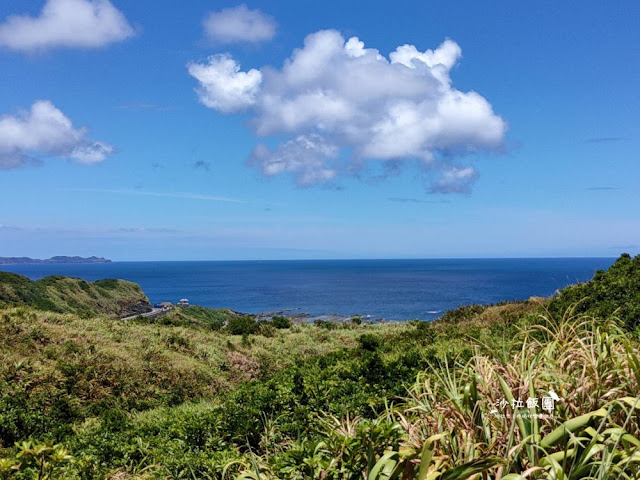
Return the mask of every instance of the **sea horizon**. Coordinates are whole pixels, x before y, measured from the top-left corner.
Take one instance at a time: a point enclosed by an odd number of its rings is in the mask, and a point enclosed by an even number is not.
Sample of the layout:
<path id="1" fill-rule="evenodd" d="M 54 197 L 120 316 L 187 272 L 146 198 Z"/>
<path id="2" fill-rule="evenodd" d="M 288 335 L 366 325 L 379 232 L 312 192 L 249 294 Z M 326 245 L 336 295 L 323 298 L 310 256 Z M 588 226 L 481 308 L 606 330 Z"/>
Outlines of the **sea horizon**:
<path id="1" fill-rule="evenodd" d="M 94 264 L 45 264 L 1 265 L 0 270 L 22 274 L 34 280 L 51 275 L 64 275 L 93 281 L 105 278 L 120 278 L 140 284 L 152 303 L 188 298 L 192 304 L 213 308 L 228 308 L 245 313 L 284 312 L 291 315 L 307 314 L 309 318 L 345 318 L 360 316 L 373 320 L 379 319 L 404 321 L 414 319 L 433 320 L 448 310 L 470 304 L 492 304 L 506 301 L 525 300 L 531 297 L 548 297 L 567 285 L 590 280 L 596 270 L 608 268 L 616 257 L 538 257 L 516 258 L 496 258 L 367 259 L 223 260 L 116 261 Z"/>
<path id="2" fill-rule="evenodd" d="M 244 259 L 240 258 L 232 259 L 188 259 L 138 260 L 108 259 L 111 263 L 146 262 L 160 263 L 167 262 L 247 262 L 251 261 L 266 262 L 311 261 L 360 261 L 409 260 L 515 260 L 538 259 L 615 259 L 619 256 L 602 256 L 598 255 L 590 256 L 574 256 L 558 255 L 540 256 L 532 255 L 530 256 L 471 256 L 415 257 L 354 257 L 345 257 L 303 258 L 282 258 L 272 259 L 266 258 Z"/>

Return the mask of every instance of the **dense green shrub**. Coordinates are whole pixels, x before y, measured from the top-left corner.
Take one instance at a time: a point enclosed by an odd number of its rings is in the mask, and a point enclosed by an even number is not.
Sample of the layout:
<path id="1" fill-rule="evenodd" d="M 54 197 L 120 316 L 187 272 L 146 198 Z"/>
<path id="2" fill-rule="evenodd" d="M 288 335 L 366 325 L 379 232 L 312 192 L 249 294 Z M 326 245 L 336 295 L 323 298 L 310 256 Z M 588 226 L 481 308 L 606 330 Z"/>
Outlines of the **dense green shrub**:
<path id="1" fill-rule="evenodd" d="M 259 326 L 254 317 L 246 315 L 248 316 L 239 316 L 230 318 L 227 322 L 226 329 L 230 334 L 235 335 L 248 335 L 257 333 Z"/>
<path id="2" fill-rule="evenodd" d="M 441 322 L 448 323 L 456 324 L 464 321 L 468 321 L 475 316 L 483 312 L 486 307 L 476 304 L 472 304 L 474 305 L 462 306 L 455 309 L 446 311 L 440 319 Z"/>
<path id="3" fill-rule="evenodd" d="M 266 337 L 273 337 L 276 335 L 277 331 L 276 327 L 270 322 L 266 322 L 264 323 L 260 323 L 259 326 L 258 332 L 262 335 Z"/>
<path id="4" fill-rule="evenodd" d="M 291 319 L 283 316 L 274 316 L 271 320 L 271 325 L 278 329 L 286 329 L 291 327 L 292 323 Z"/>
<path id="5" fill-rule="evenodd" d="M 433 340 L 435 335 L 433 326 L 431 322 L 423 321 L 416 321 L 415 324 L 418 335 L 422 340 L 429 342 Z"/>
<path id="6" fill-rule="evenodd" d="M 94 282 L 95 285 L 106 289 L 117 289 L 119 284 L 118 280 L 114 279 L 101 279 L 103 280 L 98 280 Z"/>
<path id="7" fill-rule="evenodd" d="M 632 330 L 640 325 L 640 255 L 633 258 L 627 253 L 621 255 L 607 271 L 598 270 L 591 281 L 566 287 L 549 303 L 548 309 L 552 316 L 561 317 L 568 309 L 572 308 L 575 314 L 591 315 L 602 318 L 615 316 L 623 322 L 627 329 Z"/>
<path id="8" fill-rule="evenodd" d="M 339 327 L 338 323 L 320 319 L 316 319 L 314 322 L 314 325 L 321 328 L 328 330 L 334 330 L 338 328 L 340 328 Z"/>
<path id="9" fill-rule="evenodd" d="M 380 337 L 374 334 L 367 333 L 362 335 L 358 339 L 360 346 L 363 350 L 373 351 L 377 350 L 380 345 Z"/>

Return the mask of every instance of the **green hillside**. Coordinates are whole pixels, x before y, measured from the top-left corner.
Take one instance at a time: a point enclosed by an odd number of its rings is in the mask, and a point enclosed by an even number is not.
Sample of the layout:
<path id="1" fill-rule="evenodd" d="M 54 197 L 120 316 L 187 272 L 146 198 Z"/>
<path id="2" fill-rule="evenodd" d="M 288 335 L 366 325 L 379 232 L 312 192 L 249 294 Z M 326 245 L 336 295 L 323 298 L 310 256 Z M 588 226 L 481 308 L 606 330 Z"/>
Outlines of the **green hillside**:
<path id="1" fill-rule="evenodd" d="M 551 300 L 549 308 L 554 315 L 559 316 L 572 306 L 574 314 L 586 314 L 601 317 L 606 317 L 614 315 L 619 318 L 627 329 L 634 330 L 640 326 L 640 255 L 632 258 L 627 254 L 622 254 L 607 271 L 597 271 L 591 281 L 570 286 L 562 290 L 561 294 Z"/>
<path id="2" fill-rule="evenodd" d="M 0 271 L 0 305 L 27 305 L 43 310 L 62 313 L 73 313 L 84 316 L 99 315 L 118 316 L 122 317 L 146 312 L 151 310 L 151 304 L 139 285 L 129 281 L 110 279 L 88 282 L 81 279 L 58 276 L 51 276 L 35 281 L 21 275 Z"/>
<path id="3" fill-rule="evenodd" d="M 598 273 L 591 282 L 566 288 L 551 300 L 539 299 L 488 306 L 473 305 L 450 311 L 436 322 L 292 324 L 284 319 L 262 322 L 228 310 L 186 309 L 153 319 L 121 320 L 42 311 L 28 306 L 10 306 L 0 311 L 0 478 L 129 479 L 314 479 L 421 480 L 640 479 L 640 349 L 638 330 L 628 319 L 635 303 L 634 265 L 640 261 L 623 255 L 609 271 Z"/>

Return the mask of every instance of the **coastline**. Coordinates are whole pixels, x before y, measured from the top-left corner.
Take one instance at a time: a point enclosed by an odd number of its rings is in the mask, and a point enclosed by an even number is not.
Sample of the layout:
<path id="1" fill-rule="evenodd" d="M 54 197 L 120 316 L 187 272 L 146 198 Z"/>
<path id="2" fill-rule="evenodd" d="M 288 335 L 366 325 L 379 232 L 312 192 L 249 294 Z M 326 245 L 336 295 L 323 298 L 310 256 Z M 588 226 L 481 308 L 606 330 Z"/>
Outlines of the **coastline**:
<path id="1" fill-rule="evenodd" d="M 186 297 L 192 304 L 210 308 L 227 308 L 256 316 L 281 311 L 308 319 L 350 318 L 356 316 L 373 320 L 402 321 L 415 319 L 434 320 L 446 311 L 465 305 L 489 305 L 505 301 L 525 300 L 532 296 L 547 297 L 569 284 L 589 280 L 597 270 L 608 268 L 613 259 L 570 259 L 483 260 L 419 260 L 231 262 L 118 262 L 100 264 L 20 265 L 0 266 L 0 270 L 21 274 L 33 280 L 53 275 L 60 275 L 92 281 L 107 278 L 123 278 L 139 284 L 153 305 L 162 301 L 175 303 Z"/>

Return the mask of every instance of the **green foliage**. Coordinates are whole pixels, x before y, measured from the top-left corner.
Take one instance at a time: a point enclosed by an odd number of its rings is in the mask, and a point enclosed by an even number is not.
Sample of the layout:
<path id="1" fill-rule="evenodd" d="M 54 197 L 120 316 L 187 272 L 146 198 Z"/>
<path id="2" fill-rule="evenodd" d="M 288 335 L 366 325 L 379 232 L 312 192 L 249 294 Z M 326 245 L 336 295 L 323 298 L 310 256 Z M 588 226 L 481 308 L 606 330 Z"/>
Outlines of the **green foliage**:
<path id="1" fill-rule="evenodd" d="M 283 316 L 274 316 L 271 320 L 271 325 L 276 328 L 279 329 L 287 329 L 291 327 L 292 323 L 291 319 Z"/>
<path id="2" fill-rule="evenodd" d="M 102 288 L 110 290 L 115 290 L 117 289 L 119 285 L 119 281 L 115 279 L 101 279 L 103 280 L 98 280 L 94 282 L 95 285 Z"/>
<path id="3" fill-rule="evenodd" d="M 431 342 L 434 338 L 435 334 L 433 324 L 429 322 L 423 321 L 417 321 L 415 324 L 418 335 L 423 341 Z"/>
<path id="4" fill-rule="evenodd" d="M 444 315 L 440 321 L 384 325 L 324 322 L 278 330 L 276 321 L 263 322 L 228 311 L 180 309 L 190 317 L 175 316 L 170 322 L 120 322 L 43 314 L 25 307 L 0 311 L 0 458 L 0 478 L 37 478 L 41 471 L 53 478 L 220 478 L 298 479 L 302 478 L 391 480 L 414 479 L 447 480 L 473 478 L 496 480 L 597 478 L 607 480 L 638 477 L 640 473 L 640 348 L 636 340 L 613 319 L 575 315 L 586 300 L 551 315 L 535 302 L 466 307 Z M 636 285 L 621 276 L 634 277 L 633 260 L 621 258 L 613 271 L 595 275 L 601 302 L 610 305 L 602 312 L 631 312 Z M 508 409 L 503 417 L 491 411 L 502 400 L 544 395 L 552 390 L 560 395 L 553 416 L 541 417 L 523 414 L 540 413 L 535 407 Z M 226 325 L 221 331 L 213 331 L 216 318 Z M 78 283 L 78 289 L 87 293 L 89 286 Z M 36 443 L 22 444 L 30 436 Z"/>
<path id="5" fill-rule="evenodd" d="M 248 335 L 257 333 L 259 328 L 259 324 L 254 317 L 247 315 L 243 316 L 239 316 L 231 318 L 228 321 L 226 327 L 227 332 L 233 335 Z"/>
<path id="6" fill-rule="evenodd" d="M 167 345 L 172 348 L 182 349 L 189 350 L 191 347 L 191 343 L 188 338 L 176 332 L 171 332 L 168 336 L 166 340 Z"/>
<path id="7" fill-rule="evenodd" d="M 273 325 L 271 322 L 260 322 L 259 325 L 258 332 L 262 335 L 266 337 L 273 337 L 277 334 L 277 330 Z"/>
<path id="8" fill-rule="evenodd" d="M 441 318 L 440 321 L 444 323 L 457 324 L 461 322 L 468 321 L 484 311 L 486 307 L 480 305 L 472 304 L 474 305 L 462 306 L 455 309 L 446 311 Z"/>
<path id="9" fill-rule="evenodd" d="M 0 459 L 0 479 L 16 478 L 46 480 L 61 479 L 65 477 L 62 471 L 65 465 L 69 464 L 73 459 L 66 448 L 62 445 L 51 442 L 37 443 L 29 440 L 16 444 L 16 452 L 13 458 Z"/>
<path id="10" fill-rule="evenodd" d="M 553 298 L 548 306 L 550 314 L 557 317 L 563 314 L 570 307 L 574 308 L 574 314 L 590 315 L 602 318 L 606 318 L 613 315 L 620 319 L 628 330 L 633 330 L 640 325 L 640 255 L 632 258 L 627 254 L 622 254 L 607 271 L 598 270 L 592 280 L 587 283 L 572 285 L 562 290 L 557 297 Z"/>
<path id="11" fill-rule="evenodd" d="M 228 309 L 214 309 L 193 305 L 187 307 L 175 308 L 163 315 L 150 319 L 144 319 L 144 321 L 166 325 L 184 326 L 195 327 L 200 326 L 214 331 L 221 330 L 229 320 L 241 315 Z"/>
<path id="12" fill-rule="evenodd" d="M 317 327 L 322 328 L 328 330 L 334 330 L 340 328 L 339 324 L 336 322 L 329 321 L 320 319 L 316 319 L 313 324 Z"/>
<path id="13" fill-rule="evenodd" d="M 249 333 L 245 332 L 243 332 L 241 338 L 241 345 L 246 348 L 251 347 L 252 343 L 252 342 L 249 336 Z"/>
<path id="14" fill-rule="evenodd" d="M 528 317 L 521 317 L 520 333 L 509 338 L 513 348 L 506 364 L 490 351 L 470 351 L 471 336 L 456 346 L 439 333 L 457 327 L 438 322 L 360 333 L 356 337 L 360 346 L 305 360 L 256 381 L 244 383 L 215 402 L 186 403 L 135 415 L 119 407 L 104 408 L 97 419 L 67 434 L 66 443 L 77 460 L 62 465 L 64 477 L 105 478 L 114 471 L 160 478 L 252 478 L 279 479 L 310 478 L 355 479 L 419 478 L 420 470 L 431 471 L 435 480 L 458 478 L 478 473 L 495 480 L 497 468 L 503 468 L 502 478 L 523 473 L 534 465 L 540 465 L 538 478 L 577 478 L 584 469 L 601 470 L 599 478 L 614 480 L 629 472 L 623 460 L 635 455 L 638 427 L 632 400 L 610 401 L 612 390 L 623 396 L 636 389 L 640 376 L 637 345 L 605 325 L 601 328 L 574 320 L 530 325 Z M 527 438 L 534 424 L 489 416 L 488 409 L 501 395 L 522 396 L 521 382 L 539 391 L 553 388 L 568 399 L 567 393 L 581 391 L 581 397 L 571 397 L 571 404 L 557 406 L 558 423 L 542 423 L 535 427 L 541 433 L 533 448 Z M 592 370 L 584 370 L 584 362 L 569 360 L 586 354 L 595 356 Z M 601 444 L 620 467 L 589 451 L 599 451 Z M 554 359 L 542 369 L 539 358 Z M 576 445 L 592 442 L 595 450 Z M 448 347 L 438 354 L 440 343 Z M 415 385 L 406 393 L 416 376 Z"/>
<path id="15" fill-rule="evenodd" d="M 50 276 L 36 281 L 32 281 L 24 276 L 6 272 L 0 272 L 0 303 L 11 305 L 27 305 L 41 310 L 62 313 L 73 313 L 87 317 L 102 314 L 113 316 L 124 316 L 149 311 L 150 307 L 149 301 L 139 285 L 123 280 L 110 279 L 97 281 L 92 283 L 79 279 L 60 276 Z"/>
<path id="16" fill-rule="evenodd" d="M 52 300 L 48 298 L 45 286 L 45 282 L 33 282 L 25 276 L 12 273 L 0 271 L 0 301 L 10 304 L 25 304 L 33 306 L 40 309 L 54 311 L 58 308 Z"/>
<path id="17" fill-rule="evenodd" d="M 380 338 L 376 335 L 368 333 L 361 335 L 358 339 L 360 346 L 363 350 L 373 351 L 377 350 L 380 345 Z"/>
<path id="18" fill-rule="evenodd" d="M 230 337 L 224 332 L 213 331 L 205 324 L 190 324 L 186 326 L 164 325 L 143 320 L 123 322 L 101 317 L 84 319 L 72 314 L 45 313 L 25 306 L 0 310 L 0 449 L 10 447 L 13 443 L 30 437 L 39 438 L 50 437 L 60 441 L 72 434 L 73 426 L 93 417 L 101 417 L 105 411 L 137 412 L 203 398 L 216 399 L 246 380 L 265 376 L 295 363 L 301 358 L 327 353 L 355 343 L 356 331 L 341 330 L 320 342 L 315 337 L 316 329 L 309 325 L 300 325 L 294 330 L 276 330 L 272 325 L 262 324 L 259 328 L 269 328 L 269 336 L 243 335 L 244 341 Z M 228 311 L 224 314 L 236 319 L 237 314 Z"/>

